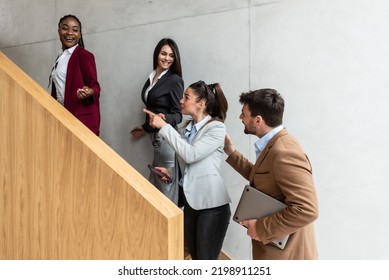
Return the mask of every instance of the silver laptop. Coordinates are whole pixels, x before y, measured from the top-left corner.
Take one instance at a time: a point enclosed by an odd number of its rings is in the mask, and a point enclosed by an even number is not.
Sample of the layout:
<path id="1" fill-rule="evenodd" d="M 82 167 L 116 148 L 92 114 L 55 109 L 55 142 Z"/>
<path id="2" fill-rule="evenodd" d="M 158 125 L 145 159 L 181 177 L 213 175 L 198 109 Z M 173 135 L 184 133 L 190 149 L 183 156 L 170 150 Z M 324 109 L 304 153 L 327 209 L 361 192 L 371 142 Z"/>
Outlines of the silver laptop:
<path id="1" fill-rule="evenodd" d="M 247 185 L 244 189 L 235 213 L 233 217 L 233 220 L 238 223 L 243 220 L 256 219 L 273 214 L 280 211 L 286 207 L 286 204 L 285 204 L 262 192 L 257 189 Z M 286 245 L 289 235 L 288 235 L 278 239 L 273 240 L 271 244 L 283 250 Z"/>

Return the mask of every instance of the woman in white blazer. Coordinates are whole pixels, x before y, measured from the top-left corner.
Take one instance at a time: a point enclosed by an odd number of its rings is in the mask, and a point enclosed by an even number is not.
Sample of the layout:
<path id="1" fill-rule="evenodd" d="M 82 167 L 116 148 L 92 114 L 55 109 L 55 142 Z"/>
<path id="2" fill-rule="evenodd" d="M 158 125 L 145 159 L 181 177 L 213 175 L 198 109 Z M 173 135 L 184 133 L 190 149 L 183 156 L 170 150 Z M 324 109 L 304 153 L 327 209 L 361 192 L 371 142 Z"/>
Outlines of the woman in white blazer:
<path id="1" fill-rule="evenodd" d="M 209 85 L 202 81 L 198 81 L 187 88 L 181 101 L 181 113 L 193 118 L 177 132 L 173 127 L 165 122 L 161 117 L 145 109 L 150 118 L 149 125 L 160 129 L 159 133 L 175 151 L 178 163 L 175 174 L 170 174 L 166 168 L 155 167 L 160 171 L 165 173 L 173 178 L 183 190 L 184 210 L 184 230 L 185 242 L 193 259 L 201 259 L 205 260 L 218 259 L 230 219 L 231 213 L 229 204 L 231 201 L 220 173 L 220 169 L 223 152 L 226 129 L 224 123 L 228 106 L 224 93 L 218 83 Z M 162 176 L 161 180 L 166 181 L 168 176 Z"/>

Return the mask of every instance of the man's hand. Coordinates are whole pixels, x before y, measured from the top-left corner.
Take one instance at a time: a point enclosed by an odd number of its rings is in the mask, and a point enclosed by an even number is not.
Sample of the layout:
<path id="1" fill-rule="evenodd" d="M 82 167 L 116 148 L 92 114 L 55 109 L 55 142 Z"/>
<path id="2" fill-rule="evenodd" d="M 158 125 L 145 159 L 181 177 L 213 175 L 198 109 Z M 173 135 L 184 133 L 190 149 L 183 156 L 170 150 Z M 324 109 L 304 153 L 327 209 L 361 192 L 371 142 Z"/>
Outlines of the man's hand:
<path id="1" fill-rule="evenodd" d="M 256 227 L 257 220 L 255 219 L 251 219 L 253 220 L 244 220 L 239 223 L 247 228 L 247 234 L 253 239 L 257 241 L 261 242 L 257 234 Z"/>
<path id="2" fill-rule="evenodd" d="M 235 151 L 235 147 L 229 135 L 227 133 L 225 137 L 225 142 L 224 149 L 225 153 L 229 156 L 230 155 Z"/>

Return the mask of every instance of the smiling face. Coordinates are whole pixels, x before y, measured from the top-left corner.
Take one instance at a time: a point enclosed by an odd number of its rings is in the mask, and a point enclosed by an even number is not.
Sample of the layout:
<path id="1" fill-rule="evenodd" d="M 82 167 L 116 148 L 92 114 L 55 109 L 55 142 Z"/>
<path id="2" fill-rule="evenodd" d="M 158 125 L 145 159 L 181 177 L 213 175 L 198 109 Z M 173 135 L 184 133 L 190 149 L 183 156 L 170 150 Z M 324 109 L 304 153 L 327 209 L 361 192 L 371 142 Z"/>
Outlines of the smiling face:
<path id="1" fill-rule="evenodd" d="M 59 25 L 59 29 L 58 32 L 60 40 L 62 44 L 62 49 L 64 50 L 72 47 L 76 45 L 79 41 L 81 37 L 81 30 L 80 25 L 77 20 L 71 17 L 68 17 L 61 21 Z"/>
<path id="2" fill-rule="evenodd" d="M 158 67 L 161 72 L 171 67 L 175 59 L 175 57 L 174 53 L 172 49 L 169 45 L 164 45 L 161 49 L 158 55 Z"/>
<path id="3" fill-rule="evenodd" d="M 251 116 L 251 113 L 247 104 L 244 104 L 241 112 L 240 117 L 239 117 L 244 125 L 244 133 L 256 135 L 256 128 L 255 124 L 256 122 L 256 118 Z"/>

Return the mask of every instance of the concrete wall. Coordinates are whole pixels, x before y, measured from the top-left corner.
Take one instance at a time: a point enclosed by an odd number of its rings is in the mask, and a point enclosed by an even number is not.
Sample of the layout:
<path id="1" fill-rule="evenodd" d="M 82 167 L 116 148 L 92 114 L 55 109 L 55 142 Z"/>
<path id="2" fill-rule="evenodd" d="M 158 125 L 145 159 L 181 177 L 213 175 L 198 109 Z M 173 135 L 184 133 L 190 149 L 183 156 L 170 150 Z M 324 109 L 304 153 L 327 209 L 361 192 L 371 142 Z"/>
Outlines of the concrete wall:
<path id="1" fill-rule="evenodd" d="M 152 67 L 152 54 L 155 44 L 163 37 L 171 37 L 178 43 L 182 57 L 185 86 L 200 79 L 210 82 L 220 82 L 229 100 L 230 107 L 227 123 L 228 130 L 240 150 L 254 161 L 255 155 L 252 145 L 257 139 L 243 134 L 243 126 L 238 118 L 241 108 L 237 98 L 241 92 L 264 87 L 274 87 L 284 95 L 286 102 L 285 125 L 301 142 L 312 162 L 320 206 L 320 216 L 316 223 L 318 245 L 321 259 L 389 259 L 389 241 L 384 237 L 389 235 L 388 211 L 389 177 L 385 167 L 389 159 L 389 131 L 387 127 L 389 96 L 387 79 L 389 39 L 389 3 L 384 0 L 244 0 L 185 1 L 181 0 L 150 1 L 138 0 L 90 1 L 0 0 L 0 49 L 41 85 L 47 87 L 49 73 L 60 46 L 57 34 L 58 19 L 68 13 L 76 14 L 82 20 L 85 45 L 96 55 L 99 77 L 102 87 L 101 105 L 102 115 L 101 138 L 143 174 L 147 176 L 146 164 L 152 159 L 149 140 L 134 141 L 129 135 L 129 129 L 143 121 L 140 91 Z M 250 259 L 250 242 L 241 226 L 231 222 L 223 248 L 233 259 Z M 245 181 L 225 163 L 223 173 L 233 202 L 231 206 L 234 211 Z"/>

